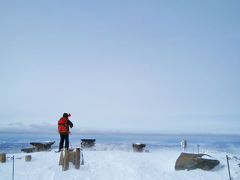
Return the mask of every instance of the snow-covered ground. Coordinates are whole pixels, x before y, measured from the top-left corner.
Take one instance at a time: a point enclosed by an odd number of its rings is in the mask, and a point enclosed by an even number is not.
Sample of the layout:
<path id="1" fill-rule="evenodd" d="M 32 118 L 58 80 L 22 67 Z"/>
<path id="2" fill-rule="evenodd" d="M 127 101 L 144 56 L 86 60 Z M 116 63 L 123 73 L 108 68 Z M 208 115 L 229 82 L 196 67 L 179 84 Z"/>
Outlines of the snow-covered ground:
<path id="1" fill-rule="evenodd" d="M 105 149 L 95 150 L 83 150 L 85 164 L 77 170 L 74 167 L 71 163 L 68 171 L 62 171 L 62 167 L 58 165 L 60 153 L 56 153 L 54 151 L 30 153 L 33 159 L 29 162 L 25 162 L 24 156 L 30 154 L 23 153 L 11 154 L 7 154 L 7 157 L 15 156 L 15 180 L 80 180 L 149 180 L 224 180 L 229 179 L 226 161 L 226 153 L 220 152 L 209 152 L 207 153 L 220 161 L 220 165 L 212 171 L 195 170 L 189 171 L 175 171 L 174 168 L 175 162 L 181 152 L 176 149 L 162 149 L 151 151 L 148 153 L 138 153 L 127 150 L 114 149 L 114 150 Z M 0 163 L 0 180 L 12 179 L 12 160 L 9 158 L 6 163 Z M 240 161 L 234 154 L 228 154 L 231 158 L 230 163 L 231 173 L 234 180 L 240 179 L 240 169 L 239 165 Z"/>

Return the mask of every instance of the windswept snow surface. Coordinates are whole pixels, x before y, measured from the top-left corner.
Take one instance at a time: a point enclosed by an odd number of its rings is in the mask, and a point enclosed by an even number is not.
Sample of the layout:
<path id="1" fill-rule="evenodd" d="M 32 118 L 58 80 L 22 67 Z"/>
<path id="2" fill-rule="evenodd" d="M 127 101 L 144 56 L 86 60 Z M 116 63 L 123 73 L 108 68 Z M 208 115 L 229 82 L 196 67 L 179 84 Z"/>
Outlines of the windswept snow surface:
<path id="1" fill-rule="evenodd" d="M 62 171 L 62 167 L 58 165 L 60 153 L 55 153 L 55 151 L 31 153 L 33 159 L 29 162 L 25 162 L 24 157 L 26 153 L 7 154 L 7 158 L 15 154 L 15 180 L 80 180 L 78 179 L 85 180 L 228 180 L 228 174 L 226 162 L 226 153 L 222 152 L 209 152 L 207 153 L 220 161 L 220 165 L 211 171 L 196 170 L 188 171 L 175 171 L 174 168 L 175 162 L 181 152 L 179 149 L 160 149 L 152 151 L 148 153 L 138 153 L 125 149 L 113 149 L 101 148 L 103 149 L 87 150 L 83 151 L 85 164 L 77 171 L 71 163 L 68 171 Z M 8 158 L 6 163 L 0 163 L 0 180 L 12 179 L 12 160 Z M 240 169 L 239 165 L 240 161 L 234 154 L 227 154 L 231 157 L 230 166 L 233 179 L 240 179 Z"/>

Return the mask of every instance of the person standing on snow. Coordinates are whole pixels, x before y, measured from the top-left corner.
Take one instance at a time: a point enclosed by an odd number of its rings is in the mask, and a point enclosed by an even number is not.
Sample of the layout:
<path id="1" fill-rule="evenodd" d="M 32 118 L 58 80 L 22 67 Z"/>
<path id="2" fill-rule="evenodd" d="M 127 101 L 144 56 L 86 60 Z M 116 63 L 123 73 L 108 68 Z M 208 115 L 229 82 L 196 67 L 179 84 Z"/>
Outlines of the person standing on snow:
<path id="1" fill-rule="evenodd" d="M 73 127 L 73 123 L 69 120 L 69 116 L 70 118 L 71 114 L 64 113 L 63 115 L 58 122 L 58 131 L 60 135 L 59 151 L 59 153 L 62 148 L 63 148 L 64 140 L 65 142 L 65 148 L 69 149 L 69 135 L 70 131 L 69 130 L 69 125 L 71 129 Z"/>

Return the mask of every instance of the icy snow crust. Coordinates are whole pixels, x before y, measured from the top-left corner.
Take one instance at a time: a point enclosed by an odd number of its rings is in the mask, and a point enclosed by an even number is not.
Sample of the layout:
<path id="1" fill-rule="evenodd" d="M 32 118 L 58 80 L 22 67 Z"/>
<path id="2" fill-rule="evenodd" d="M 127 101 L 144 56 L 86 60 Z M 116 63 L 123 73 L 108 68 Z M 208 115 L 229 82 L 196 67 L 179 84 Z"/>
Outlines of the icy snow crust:
<path id="1" fill-rule="evenodd" d="M 127 149 L 116 149 L 104 147 L 102 148 L 98 148 L 91 150 L 83 150 L 85 165 L 81 166 L 77 171 L 71 163 L 68 171 L 62 171 L 62 167 L 58 165 L 60 153 L 55 153 L 55 150 L 44 152 L 39 152 L 27 154 L 25 153 L 7 154 L 7 158 L 15 154 L 15 179 L 18 180 L 78 180 L 85 180 L 228 180 L 228 174 L 226 162 L 226 154 L 223 152 L 208 152 L 209 155 L 220 161 L 220 165 L 212 171 L 195 170 L 189 171 L 175 171 L 174 168 L 175 162 L 181 152 L 179 149 L 160 149 L 152 151 L 148 153 L 137 153 Z M 6 163 L 0 163 L 0 180 L 12 179 L 12 160 L 8 158 Z M 240 179 L 240 167 L 237 165 L 240 163 L 239 159 L 235 157 L 230 160 L 230 166 L 233 179 Z M 32 155 L 32 159 L 31 162 L 25 162 L 24 157 L 26 155 Z M 227 154 L 232 157 L 237 155 Z"/>

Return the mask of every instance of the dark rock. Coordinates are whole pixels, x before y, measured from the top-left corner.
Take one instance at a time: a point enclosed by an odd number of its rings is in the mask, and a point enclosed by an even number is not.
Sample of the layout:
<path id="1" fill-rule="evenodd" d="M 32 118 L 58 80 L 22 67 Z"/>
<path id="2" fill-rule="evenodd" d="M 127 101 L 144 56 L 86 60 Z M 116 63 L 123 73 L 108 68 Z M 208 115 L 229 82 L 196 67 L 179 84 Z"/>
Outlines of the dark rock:
<path id="1" fill-rule="evenodd" d="M 210 170 L 217 166 L 220 162 L 218 160 L 210 159 L 205 159 L 201 157 L 205 155 L 210 157 L 212 157 L 206 154 L 195 154 L 185 153 L 181 153 L 181 154 L 178 158 L 175 164 L 175 170 L 186 170 L 184 169 L 191 170 L 196 169 L 198 168 L 204 170 Z"/>
<path id="2" fill-rule="evenodd" d="M 138 143 L 133 143 L 132 145 L 133 147 L 133 151 L 136 152 L 143 152 L 145 147 L 146 147 L 146 144 Z"/>

